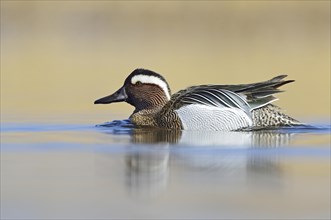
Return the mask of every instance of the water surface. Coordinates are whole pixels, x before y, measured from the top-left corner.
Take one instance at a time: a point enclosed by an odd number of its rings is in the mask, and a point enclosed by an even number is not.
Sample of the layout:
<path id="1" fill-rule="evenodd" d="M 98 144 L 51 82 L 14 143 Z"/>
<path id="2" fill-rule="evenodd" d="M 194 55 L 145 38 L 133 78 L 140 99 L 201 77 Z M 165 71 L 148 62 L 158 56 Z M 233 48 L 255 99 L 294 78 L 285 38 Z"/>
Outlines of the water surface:
<path id="1" fill-rule="evenodd" d="M 1 219 L 17 218 L 21 219 L 74 218 L 203 218 L 330 218 L 330 125 L 317 125 L 307 128 L 293 128 L 263 131 L 240 132 L 174 131 L 155 129 L 135 129 L 126 119 L 97 126 L 84 123 L 13 123 L 9 122 L 1 124 Z"/>

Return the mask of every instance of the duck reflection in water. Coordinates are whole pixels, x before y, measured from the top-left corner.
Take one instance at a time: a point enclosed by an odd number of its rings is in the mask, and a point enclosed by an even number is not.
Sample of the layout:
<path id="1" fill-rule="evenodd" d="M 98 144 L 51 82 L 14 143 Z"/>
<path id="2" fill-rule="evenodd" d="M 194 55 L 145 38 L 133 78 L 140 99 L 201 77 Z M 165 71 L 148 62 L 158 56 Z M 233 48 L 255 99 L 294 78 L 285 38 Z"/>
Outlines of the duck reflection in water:
<path id="1" fill-rule="evenodd" d="M 125 181 L 129 191 L 134 195 L 147 196 L 157 195 L 166 190 L 170 179 L 179 178 L 185 181 L 190 181 L 194 180 L 196 184 L 203 183 L 208 179 L 208 184 L 221 184 L 225 181 L 232 181 L 232 184 L 243 184 L 243 188 L 247 184 L 252 184 L 259 187 L 263 186 L 276 188 L 281 186 L 281 169 L 279 166 L 280 155 L 278 149 L 289 144 L 293 133 L 280 130 L 271 130 L 239 132 L 197 131 L 189 131 L 158 129 L 145 129 L 135 128 L 126 130 L 130 137 L 130 148 L 125 155 L 126 179 Z M 115 134 L 119 133 L 110 126 L 108 130 L 110 134 Z M 181 170 L 179 175 L 178 170 Z"/>

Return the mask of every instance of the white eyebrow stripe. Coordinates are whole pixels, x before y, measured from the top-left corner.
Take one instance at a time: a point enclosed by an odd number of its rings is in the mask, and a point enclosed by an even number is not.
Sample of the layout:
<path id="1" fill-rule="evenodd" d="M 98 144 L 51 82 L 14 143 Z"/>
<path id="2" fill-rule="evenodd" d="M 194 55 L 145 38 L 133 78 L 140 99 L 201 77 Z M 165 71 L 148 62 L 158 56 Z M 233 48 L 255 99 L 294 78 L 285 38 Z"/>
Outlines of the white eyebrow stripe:
<path id="1" fill-rule="evenodd" d="M 169 91 L 168 86 L 163 80 L 155 76 L 139 75 L 135 75 L 137 76 L 132 77 L 131 82 L 132 84 L 136 84 L 139 80 L 142 83 L 150 84 L 154 84 L 158 86 L 163 90 L 165 94 L 169 101 L 170 99 L 170 95 Z"/>

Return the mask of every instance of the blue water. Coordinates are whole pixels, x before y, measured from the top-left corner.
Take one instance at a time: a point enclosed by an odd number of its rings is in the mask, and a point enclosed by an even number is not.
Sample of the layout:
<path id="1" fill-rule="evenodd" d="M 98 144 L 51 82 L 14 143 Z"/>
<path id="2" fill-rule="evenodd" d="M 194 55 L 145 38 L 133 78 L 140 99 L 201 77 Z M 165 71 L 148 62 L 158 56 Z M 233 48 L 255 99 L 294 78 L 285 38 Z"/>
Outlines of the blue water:
<path id="1" fill-rule="evenodd" d="M 127 120 L 119 120 L 98 125 L 89 124 L 19 123 L 1 123 L 1 218 L 35 219 L 59 218 L 57 219 L 80 218 L 88 219 L 113 218 L 200 218 L 277 218 L 308 218 L 313 219 L 330 218 L 330 124 L 315 124 L 311 126 L 264 130 L 237 132 L 182 131 L 136 128 Z"/>

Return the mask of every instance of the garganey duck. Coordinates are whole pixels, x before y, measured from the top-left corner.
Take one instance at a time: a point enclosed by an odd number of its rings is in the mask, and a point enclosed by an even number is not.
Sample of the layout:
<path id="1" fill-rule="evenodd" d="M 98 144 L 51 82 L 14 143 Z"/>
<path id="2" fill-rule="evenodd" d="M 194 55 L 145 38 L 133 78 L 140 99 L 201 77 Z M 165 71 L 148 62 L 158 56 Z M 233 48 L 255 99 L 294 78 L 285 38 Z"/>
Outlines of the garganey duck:
<path id="1" fill-rule="evenodd" d="M 266 81 L 250 84 L 228 85 L 202 85 L 189 87 L 172 95 L 169 86 L 164 77 L 157 73 L 146 69 L 136 69 L 127 77 L 122 87 L 113 94 L 102 98 L 95 101 L 94 104 L 105 104 L 117 102 L 126 102 L 134 106 L 135 110 L 130 117 L 130 121 L 137 126 L 144 126 L 171 129 L 198 130 L 210 130 L 231 131 L 255 128 L 267 128 L 287 126 L 301 125 L 301 123 L 281 112 L 280 108 L 270 103 L 278 100 L 273 95 L 280 92 L 279 87 L 285 84 L 293 82 L 295 80 L 282 80 L 288 75 L 280 75 Z"/>

